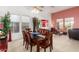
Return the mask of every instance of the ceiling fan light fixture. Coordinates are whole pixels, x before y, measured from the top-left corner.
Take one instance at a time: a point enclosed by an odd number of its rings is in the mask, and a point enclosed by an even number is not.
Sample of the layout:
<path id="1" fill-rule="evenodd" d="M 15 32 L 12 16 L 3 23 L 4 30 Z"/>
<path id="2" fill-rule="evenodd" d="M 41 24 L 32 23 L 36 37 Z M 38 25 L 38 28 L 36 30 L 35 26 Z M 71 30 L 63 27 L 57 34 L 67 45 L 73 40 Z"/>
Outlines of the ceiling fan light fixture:
<path id="1" fill-rule="evenodd" d="M 39 12 L 40 14 L 40 10 L 36 9 L 38 8 L 33 8 L 32 13 L 38 14 Z"/>

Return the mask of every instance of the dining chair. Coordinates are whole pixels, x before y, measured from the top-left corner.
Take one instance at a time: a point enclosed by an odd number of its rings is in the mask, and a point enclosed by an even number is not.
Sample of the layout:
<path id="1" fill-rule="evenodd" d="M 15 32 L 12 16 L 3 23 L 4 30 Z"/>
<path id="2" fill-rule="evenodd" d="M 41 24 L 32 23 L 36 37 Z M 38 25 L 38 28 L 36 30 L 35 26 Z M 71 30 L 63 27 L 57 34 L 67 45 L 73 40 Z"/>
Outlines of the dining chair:
<path id="1" fill-rule="evenodd" d="M 27 37 L 26 42 L 26 44 L 27 50 L 30 45 L 30 52 L 32 52 L 32 47 L 36 45 L 36 41 L 35 43 L 34 38 L 32 38 L 30 33 L 28 32 L 26 32 L 25 37 Z"/>
<path id="2" fill-rule="evenodd" d="M 32 52 L 32 47 L 35 46 L 37 41 L 36 38 L 32 38 L 31 33 L 26 31 L 22 31 L 23 37 L 23 44 L 25 47 L 26 49 L 27 47 L 27 51 L 29 46 L 30 46 L 30 52 Z"/>
<path id="3" fill-rule="evenodd" d="M 50 52 L 51 52 L 53 47 L 52 42 L 52 33 L 50 31 L 45 37 L 42 41 L 41 39 L 41 42 L 38 44 L 39 48 L 40 51 L 40 47 L 44 49 L 44 52 L 46 52 L 46 48 L 50 47 Z"/>
<path id="4" fill-rule="evenodd" d="M 26 28 L 25 30 L 28 32 L 32 32 L 31 28 Z"/>
<path id="5" fill-rule="evenodd" d="M 25 47 L 25 49 L 26 47 L 28 51 L 28 39 L 27 41 L 28 37 L 26 36 L 26 32 L 24 31 L 22 31 L 23 37 L 23 44 Z"/>
<path id="6" fill-rule="evenodd" d="M 49 31 L 46 29 L 39 29 L 38 32 L 43 35 L 46 35 Z"/>

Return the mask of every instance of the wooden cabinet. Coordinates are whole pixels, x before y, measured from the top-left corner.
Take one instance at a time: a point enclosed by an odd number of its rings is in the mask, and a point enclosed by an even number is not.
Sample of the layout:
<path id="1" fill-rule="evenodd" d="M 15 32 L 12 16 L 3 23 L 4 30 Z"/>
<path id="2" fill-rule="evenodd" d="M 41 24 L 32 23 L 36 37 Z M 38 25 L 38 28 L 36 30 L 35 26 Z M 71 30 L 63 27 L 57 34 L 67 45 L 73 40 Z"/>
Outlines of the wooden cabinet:
<path id="1" fill-rule="evenodd" d="M 6 52 L 8 47 L 7 37 L 3 38 L 0 38 L 0 51 Z"/>

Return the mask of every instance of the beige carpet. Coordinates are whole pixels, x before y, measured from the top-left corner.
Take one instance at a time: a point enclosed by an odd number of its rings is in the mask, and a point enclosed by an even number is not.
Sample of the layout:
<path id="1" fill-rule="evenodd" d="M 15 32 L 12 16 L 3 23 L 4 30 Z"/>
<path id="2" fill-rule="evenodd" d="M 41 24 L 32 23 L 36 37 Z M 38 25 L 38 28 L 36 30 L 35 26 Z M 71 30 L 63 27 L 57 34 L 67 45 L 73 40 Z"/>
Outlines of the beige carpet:
<path id="1" fill-rule="evenodd" d="M 53 40 L 54 38 L 53 42 L 54 48 L 52 52 L 78 52 L 79 50 L 79 41 L 77 40 L 69 39 L 67 35 L 63 35 L 59 36 L 60 35 L 54 35 Z M 15 40 L 13 41 L 8 43 L 8 52 L 30 52 L 30 46 L 28 50 L 24 48 L 22 41 L 22 39 L 17 39 L 19 40 Z M 36 52 L 36 47 L 37 46 L 33 47 L 33 52 Z M 48 47 L 47 50 L 48 53 L 50 51 Z M 44 52 L 43 48 L 42 50 L 41 48 L 41 52 Z"/>

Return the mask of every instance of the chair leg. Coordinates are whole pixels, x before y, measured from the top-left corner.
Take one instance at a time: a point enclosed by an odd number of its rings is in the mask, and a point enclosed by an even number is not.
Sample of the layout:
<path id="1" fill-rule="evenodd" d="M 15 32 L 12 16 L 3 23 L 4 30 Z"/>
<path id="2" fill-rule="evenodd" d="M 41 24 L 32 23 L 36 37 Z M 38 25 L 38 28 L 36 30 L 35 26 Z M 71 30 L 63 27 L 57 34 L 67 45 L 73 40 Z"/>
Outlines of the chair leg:
<path id="1" fill-rule="evenodd" d="M 50 52 L 52 52 L 52 46 L 50 46 Z"/>
<path id="2" fill-rule="evenodd" d="M 25 43 L 25 47 L 28 51 L 28 43 Z"/>
<path id="3" fill-rule="evenodd" d="M 44 48 L 44 52 L 46 52 L 46 48 Z"/>
<path id="4" fill-rule="evenodd" d="M 26 47 L 26 42 L 25 44 L 25 49 Z"/>
<path id="5" fill-rule="evenodd" d="M 32 52 L 32 46 L 31 44 L 30 52 Z"/>
<path id="6" fill-rule="evenodd" d="M 24 47 L 25 42 L 23 39 L 23 45 Z"/>
<path id="7" fill-rule="evenodd" d="M 28 49 L 28 42 L 27 44 L 27 51 Z"/>
<path id="8" fill-rule="evenodd" d="M 51 48 L 53 49 L 53 44 L 51 44 Z"/>
<path id="9" fill-rule="evenodd" d="M 53 46 L 52 44 L 52 48 L 53 50 Z"/>
<path id="10" fill-rule="evenodd" d="M 51 49 L 53 49 L 53 45 L 51 45 Z"/>
<path id="11" fill-rule="evenodd" d="M 23 47 L 24 45 L 24 40 L 23 42 Z"/>
<path id="12" fill-rule="evenodd" d="M 40 48 L 41 47 L 37 46 L 37 52 L 40 52 Z"/>

